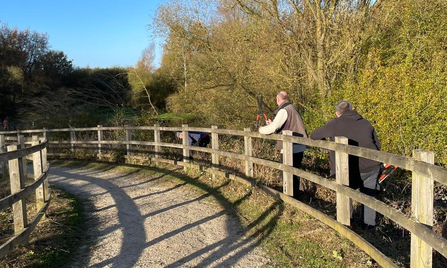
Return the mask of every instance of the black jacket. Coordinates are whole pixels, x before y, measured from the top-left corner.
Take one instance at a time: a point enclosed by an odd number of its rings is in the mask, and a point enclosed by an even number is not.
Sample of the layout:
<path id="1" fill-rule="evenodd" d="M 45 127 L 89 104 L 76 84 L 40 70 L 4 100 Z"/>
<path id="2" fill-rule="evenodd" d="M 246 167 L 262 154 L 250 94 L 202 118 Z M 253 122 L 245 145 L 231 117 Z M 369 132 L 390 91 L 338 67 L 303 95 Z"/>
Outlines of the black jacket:
<path id="1" fill-rule="evenodd" d="M 347 111 L 341 116 L 330 121 L 325 125 L 315 130 L 311 135 L 311 139 L 316 139 L 314 140 L 329 138 L 333 141 L 335 136 L 343 136 L 348 138 L 348 143 L 352 145 L 376 150 L 380 150 L 380 143 L 373 127 L 368 120 L 365 119 L 354 110 L 350 111 Z M 371 160 L 354 156 L 349 157 L 350 176 L 357 175 L 381 168 L 381 163 Z M 332 150 L 330 155 L 331 161 L 331 174 L 335 174 L 335 154 Z"/>

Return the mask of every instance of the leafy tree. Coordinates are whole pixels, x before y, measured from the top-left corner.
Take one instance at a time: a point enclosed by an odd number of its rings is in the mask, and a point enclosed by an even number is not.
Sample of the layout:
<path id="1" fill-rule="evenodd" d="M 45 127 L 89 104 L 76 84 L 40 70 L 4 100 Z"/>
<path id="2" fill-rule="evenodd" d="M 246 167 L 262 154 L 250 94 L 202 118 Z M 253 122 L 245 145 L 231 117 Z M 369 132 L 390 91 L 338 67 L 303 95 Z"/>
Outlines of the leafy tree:
<path id="1" fill-rule="evenodd" d="M 66 56 L 63 52 L 49 50 L 48 35 L 26 30 L 11 29 L 5 24 L 1 24 L 0 29 L 0 97 L 2 104 L 0 108 L 0 118 L 5 117 L 13 117 L 17 116 L 18 112 L 26 113 L 27 110 L 31 109 L 30 102 L 34 97 L 41 97 L 51 93 L 51 91 L 63 86 L 66 76 L 70 74 L 73 69 L 71 61 Z"/>
<path id="2" fill-rule="evenodd" d="M 128 68 L 128 74 L 129 82 L 132 88 L 132 99 L 131 101 L 134 107 L 137 107 L 144 111 L 151 111 L 151 114 L 159 116 L 159 110 L 165 110 L 167 97 L 175 91 L 175 86 L 167 74 L 160 71 L 156 71 L 153 66 L 155 45 L 151 44 L 147 49 L 143 50 L 141 57 L 134 68 Z"/>
<path id="3" fill-rule="evenodd" d="M 340 91 L 338 96 L 352 100 L 362 112 L 366 116 L 376 122 L 377 128 L 385 150 L 410 155 L 415 147 L 436 151 L 436 161 L 447 164 L 447 155 L 445 149 L 447 142 L 447 136 L 445 132 L 447 125 L 446 107 L 447 99 L 447 72 L 445 64 L 447 57 L 447 50 L 445 44 L 447 37 L 447 2 L 438 0 L 428 2 L 404 0 L 398 3 L 392 2 L 382 3 L 381 8 L 369 30 L 375 32 L 374 36 L 364 44 L 365 56 L 363 60 L 364 64 L 358 74 L 345 82 L 345 89 Z"/>
<path id="4" fill-rule="evenodd" d="M 410 155 L 413 148 L 425 148 L 437 151 L 438 162 L 447 163 L 444 149 L 447 143 L 445 132 L 446 60 L 446 31 L 447 2 L 438 0 L 428 2 L 421 0 L 386 1 L 350 0 L 316 1 L 306 0 L 294 1 L 282 0 L 223 0 L 219 1 L 195 1 L 196 5 L 190 5 L 185 1 L 170 2 L 160 7 L 157 22 L 158 29 L 166 39 L 161 71 L 171 76 L 179 89 L 167 99 L 168 110 L 178 113 L 185 112 L 193 114 L 202 119 L 201 124 L 217 124 L 226 127 L 242 128 L 252 125 L 257 107 L 253 97 L 260 95 L 264 96 L 266 107 L 275 107 L 274 97 L 279 90 L 286 90 L 303 114 L 307 127 L 311 131 L 333 117 L 334 105 L 341 99 L 351 100 L 362 114 L 375 123 L 385 150 Z M 216 6 L 212 10 L 196 8 L 204 4 Z"/>
<path id="5" fill-rule="evenodd" d="M 160 31 L 164 33 L 167 40 L 161 69 L 169 69 L 178 82 L 178 86 L 184 90 L 184 96 L 173 96 L 169 102 L 169 107 L 175 111 L 187 110 L 219 123 L 231 122 L 236 125 L 251 124 L 256 108 L 255 96 L 263 95 L 267 101 L 266 107 L 275 107 L 274 95 L 281 90 L 288 91 L 294 103 L 298 105 L 307 119 L 312 122 L 320 121 L 322 103 L 343 80 L 349 74 L 355 72 L 356 58 L 360 50 L 356 45 L 360 43 L 362 29 L 369 19 L 370 1 L 325 1 L 320 5 L 315 1 L 238 0 L 211 2 L 217 5 L 211 15 L 201 9 L 192 9 L 183 2 L 172 2 L 161 7 L 157 21 Z M 222 110 L 229 99 L 233 99 L 231 110 Z M 241 115 L 236 119 L 234 114 Z M 220 116 L 214 116 L 213 111 Z"/>

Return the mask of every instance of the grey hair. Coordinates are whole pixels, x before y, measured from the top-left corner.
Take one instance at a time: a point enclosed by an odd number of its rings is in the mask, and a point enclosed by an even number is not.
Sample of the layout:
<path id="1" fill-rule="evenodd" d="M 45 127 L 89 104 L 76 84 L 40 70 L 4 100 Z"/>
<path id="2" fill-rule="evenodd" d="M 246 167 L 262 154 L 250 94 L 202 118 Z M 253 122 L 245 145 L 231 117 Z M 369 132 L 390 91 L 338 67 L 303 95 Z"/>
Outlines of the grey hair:
<path id="1" fill-rule="evenodd" d="M 340 114 L 341 115 L 348 111 L 352 110 L 352 103 L 348 101 L 342 100 L 336 106 L 336 112 Z"/>
<path id="2" fill-rule="evenodd" d="M 282 91 L 278 93 L 277 96 L 280 100 L 288 100 L 288 96 L 286 92 L 284 91 Z"/>

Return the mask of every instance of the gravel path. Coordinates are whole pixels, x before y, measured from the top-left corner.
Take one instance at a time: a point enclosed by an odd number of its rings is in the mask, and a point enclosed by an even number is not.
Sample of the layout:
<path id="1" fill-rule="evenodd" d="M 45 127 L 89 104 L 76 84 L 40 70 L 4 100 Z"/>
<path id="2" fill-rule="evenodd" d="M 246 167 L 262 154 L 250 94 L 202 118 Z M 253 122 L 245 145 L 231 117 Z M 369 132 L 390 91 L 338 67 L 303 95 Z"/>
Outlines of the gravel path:
<path id="1" fill-rule="evenodd" d="M 269 261 L 257 246 L 257 241 L 248 237 L 244 237 L 245 232 L 237 217 L 225 210 L 219 202 L 209 194 L 202 191 L 192 191 L 184 182 L 168 179 L 172 174 L 161 171 L 152 175 L 143 175 L 143 173 L 116 174 L 108 170 L 78 169 L 52 167 L 50 171 L 50 182 L 76 195 L 85 207 L 88 227 L 86 241 L 71 267 L 242 267 L 267 267 Z"/>

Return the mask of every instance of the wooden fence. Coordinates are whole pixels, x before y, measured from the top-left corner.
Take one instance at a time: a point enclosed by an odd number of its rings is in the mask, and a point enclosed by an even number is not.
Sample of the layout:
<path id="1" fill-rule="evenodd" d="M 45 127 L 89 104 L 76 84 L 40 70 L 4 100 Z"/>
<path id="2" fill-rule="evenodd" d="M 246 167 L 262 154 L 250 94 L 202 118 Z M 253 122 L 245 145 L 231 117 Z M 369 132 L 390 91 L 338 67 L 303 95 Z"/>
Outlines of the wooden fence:
<path id="1" fill-rule="evenodd" d="M 337 231 L 367 253 L 383 267 L 398 267 L 392 261 L 376 248 L 346 226 L 350 225 L 350 199 L 354 200 L 375 210 L 404 228 L 411 233 L 411 267 L 432 267 L 433 249 L 447 258 L 447 240 L 442 237 L 432 230 L 433 220 L 434 181 L 447 185 L 447 169 L 434 165 L 434 154 L 428 151 L 420 150 L 413 150 L 413 157 L 409 157 L 363 148 L 348 145 L 347 139 L 343 137 L 337 137 L 335 142 L 325 141 L 316 141 L 305 138 L 291 136 L 291 132 L 286 132 L 282 135 L 262 135 L 249 129 L 242 131 L 213 128 L 195 128 L 184 125 L 180 128 L 153 126 L 140 127 L 110 127 L 51 129 L 21 131 L 21 134 L 43 133 L 44 136 L 67 132 L 65 140 L 51 140 L 50 145 L 69 145 L 73 152 L 79 145 L 94 145 L 96 152 L 96 157 L 101 158 L 104 153 L 104 146 L 125 146 L 125 157 L 128 161 L 137 156 L 133 152 L 134 147 L 150 146 L 155 154 L 151 161 L 169 163 L 183 166 L 187 168 L 193 165 L 189 161 L 190 151 L 198 151 L 211 154 L 211 164 L 205 171 L 215 174 L 222 174 L 232 179 L 255 185 L 253 178 L 253 168 L 255 164 L 277 169 L 283 172 L 283 193 L 262 185 L 258 185 L 262 190 L 307 213 L 323 222 Z M 347 187 L 348 181 L 348 155 L 352 155 L 394 165 L 412 172 L 412 181 L 411 218 L 401 212 L 380 201 Z M 332 181 L 308 172 L 292 167 L 292 143 L 298 143 L 314 147 L 335 151 L 337 160 L 336 181 Z M 291 197 L 293 193 L 293 174 L 332 190 L 336 192 L 336 220 L 329 216 Z M 253 138 L 283 141 L 283 163 L 253 157 Z M 162 141 L 160 132 L 176 132 L 183 131 L 183 137 L 188 137 L 188 132 L 195 131 L 211 133 L 211 148 L 189 146 L 186 138 L 182 144 Z M 219 149 L 219 135 L 239 136 L 244 138 L 244 153 L 236 153 Z M 222 156 L 242 161 L 245 168 L 245 177 L 229 174 L 219 170 L 219 162 Z M 175 148 L 183 150 L 183 161 L 162 159 L 163 148 Z M 150 132 L 152 137 L 150 141 L 132 140 L 134 131 L 143 131 Z M 121 132 L 123 140 L 105 140 L 105 132 Z M 86 140 L 76 140 L 78 132 L 90 133 L 92 139 Z"/>
<path id="2" fill-rule="evenodd" d="M 4 256 L 16 246 L 20 244 L 26 244 L 30 235 L 44 215 L 49 205 L 50 197 L 47 175 L 49 168 L 47 161 L 47 140 L 34 136 L 26 143 L 23 135 L 18 135 L 13 139 L 0 134 L 0 162 L 3 174 L 5 180 L 9 173 L 11 194 L 6 197 L 0 199 L 0 211 L 13 207 L 12 208 L 14 231 L 14 236 L 0 246 L 0 259 Z M 30 221 L 27 218 L 27 198 L 35 193 L 36 213 Z M 26 185 L 26 180 L 28 176 L 26 162 L 27 158 L 33 162 L 33 183 Z M 25 144 L 31 145 L 25 148 Z"/>

